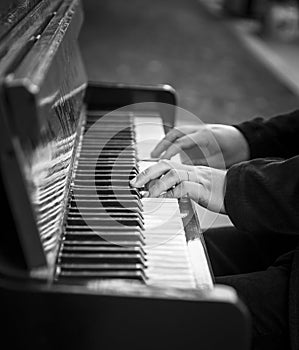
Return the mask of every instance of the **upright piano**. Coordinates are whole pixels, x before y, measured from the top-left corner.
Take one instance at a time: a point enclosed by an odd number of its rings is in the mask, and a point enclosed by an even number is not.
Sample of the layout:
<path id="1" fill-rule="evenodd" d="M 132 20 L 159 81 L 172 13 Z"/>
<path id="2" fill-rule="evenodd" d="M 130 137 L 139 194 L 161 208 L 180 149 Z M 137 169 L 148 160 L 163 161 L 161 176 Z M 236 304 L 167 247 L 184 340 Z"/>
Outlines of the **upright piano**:
<path id="1" fill-rule="evenodd" d="M 1 342 L 13 349 L 167 349 L 198 348 L 204 350 L 224 349 L 237 350 L 248 349 L 250 337 L 250 324 L 246 308 L 232 288 L 215 284 L 194 204 L 190 199 L 143 198 L 142 191 L 129 187 L 129 180 L 154 161 L 149 158 L 150 150 L 163 134 L 175 124 L 176 92 L 169 86 L 136 86 L 91 82 L 87 80 L 77 41 L 84 14 L 79 0 L 44 0 L 20 1 L 1 1 L 0 34 L 0 177 L 2 211 L 0 245 L 0 278 Z"/>

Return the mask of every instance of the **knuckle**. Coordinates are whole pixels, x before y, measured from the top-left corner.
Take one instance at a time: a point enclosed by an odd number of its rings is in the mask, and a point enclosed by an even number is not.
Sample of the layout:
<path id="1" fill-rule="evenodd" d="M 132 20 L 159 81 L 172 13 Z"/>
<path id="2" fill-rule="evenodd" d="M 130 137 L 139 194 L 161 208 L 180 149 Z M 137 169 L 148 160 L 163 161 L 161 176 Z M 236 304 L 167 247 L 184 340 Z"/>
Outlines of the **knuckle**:
<path id="1" fill-rule="evenodd" d="M 189 195 L 188 190 L 188 186 L 187 181 L 182 181 L 181 186 L 181 195 L 184 196 Z"/>
<path id="2" fill-rule="evenodd" d="M 156 189 L 161 192 L 166 191 L 168 188 L 167 183 L 162 179 L 161 179 L 157 182 L 156 186 Z"/>
<path id="3" fill-rule="evenodd" d="M 176 170 L 172 168 L 168 173 L 169 175 L 168 176 L 172 179 L 178 178 L 177 177 L 177 171 Z"/>
<path id="4" fill-rule="evenodd" d="M 150 169 L 148 168 L 144 170 L 143 170 L 140 175 L 144 176 L 142 177 L 147 177 L 149 175 L 150 171 Z"/>
<path id="5" fill-rule="evenodd" d="M 180 139 L 176 140 L 173 144 L 173 148 L 176 149 L 182 147 L 184 143 L 184 140 L 183 139 Z"/>
<path id="6" fill-rule="evenodd" d="M 163 159 L 159 161 L 159 163 L 166 167 L 168 167 L 170 165 L 170 161 L 166 159 Z"/>

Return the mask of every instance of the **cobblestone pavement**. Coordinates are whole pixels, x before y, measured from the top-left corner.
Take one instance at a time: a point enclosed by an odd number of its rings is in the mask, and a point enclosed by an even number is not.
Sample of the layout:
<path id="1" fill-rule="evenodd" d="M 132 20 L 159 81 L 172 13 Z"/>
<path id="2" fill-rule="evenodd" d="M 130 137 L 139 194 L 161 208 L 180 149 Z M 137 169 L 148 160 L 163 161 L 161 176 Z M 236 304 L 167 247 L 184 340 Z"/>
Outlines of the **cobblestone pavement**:
<path id="1" fill-rule="evenodd" d="M 221 20 L 213 17 L 195 0 L 157 0 L 153 1 L 139 0 L 104 0 L 98 1 L 84 0 L 85 20 L 80 36 L 80 42 L 88 74 L 90 79 L 103 81 L 151 84 L 164 83 L 171 84 L 178 92 L 180 106 L 194 113 L 206 122 L 235 123 L 252 117 L 258 114 L 270 116 L 299 106 L 298 98 L 277 80 L 270 71 L 254 58 Z"/>

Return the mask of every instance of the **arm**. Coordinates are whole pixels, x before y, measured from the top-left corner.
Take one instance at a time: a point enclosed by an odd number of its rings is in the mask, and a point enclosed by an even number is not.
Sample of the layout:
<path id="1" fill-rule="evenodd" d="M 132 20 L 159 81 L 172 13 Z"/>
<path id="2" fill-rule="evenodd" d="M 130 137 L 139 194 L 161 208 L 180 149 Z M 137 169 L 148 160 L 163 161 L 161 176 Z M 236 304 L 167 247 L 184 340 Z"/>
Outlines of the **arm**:
<path id="1" fill-rule="evenodd" d="M 225 200 L 224 200 L 226 211 L 232 221 L 237 228 L 248 231 L 267 231 L 284 233 L 299 234 L 299 156 L 285 160 L 278 161 L 258 159 L 235 165 L 228 170 L 226 180 L 227 180 L 226 189 Z"/>
<path id="2" fill-rule="evenodd" d="M 289 158 L 299 154 L 299 109 L 292 112 L 272 118 L 266 121 L 261 118 L 257 118 L 251 121 L 242 123 L 234 126 L 244 135 L 249 145 L 250 151 L 250 159 L 264 157 L 274 157 Z"/>
<path id="3" fill-rule="evenodd" d="M 130 184 L 135 187 L 142 187 L 148 183 L 148 195 L 152 197 L 158 197 L 163 193 L 168 197 L 180 198 L 187 195 L 201 205 L 215 212 L 227 213 L 237 228 L 247 231 L 257 231 L 299 234 L 299 156 L 283 161 L 258 159 L 241 163 L 233 166 L 227 171 L 215 169 L 202 166 L 198 167 L 183 165 L 164 160 L 140 173 Z"/>
<path id="4" fill-rule="evenodd" d="M 288 158 L 293 156 L 299 154 L 299 109 L 291 113 L 275 117 L 267 121 L 261 118 L 257 118 L 251 121 L 232 126 L 217 124 L 202 124 L 194 126 L 183 126 L 172 129 L 159 143 L 153 151 L 151 155 L 153 158 L 170 159 L 179 152 L 185 164 L 201 165 L 205 165 L 216 168 L 228 168 L 234 164 L 250 159 L 262 157 L 267 157 Z"/>

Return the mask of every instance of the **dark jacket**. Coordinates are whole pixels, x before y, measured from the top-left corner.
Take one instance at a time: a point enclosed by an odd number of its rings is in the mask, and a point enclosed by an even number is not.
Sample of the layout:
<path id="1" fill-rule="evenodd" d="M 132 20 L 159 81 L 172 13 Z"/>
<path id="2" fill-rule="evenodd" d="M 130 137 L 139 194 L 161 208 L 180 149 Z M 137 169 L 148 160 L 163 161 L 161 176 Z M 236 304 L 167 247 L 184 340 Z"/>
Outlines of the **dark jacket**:
<path id="1" fill-rule="evenodd" d="M 247 140 L 250 148 L 250 160 L 233 166 L 228 170 L 225 203 L 226 210 L 231 220 L 238 229 L 259 232 L 273 232 L 299 235 L 299 110 L 287 114 L 275 117 L 267 121 L 260 118 L 234 126 L 241 131 Z M 299 350 L 299 247 L 297 247 L 293 256 L 292 269 L 290 277 L 289 298 L 289 324 L 292 349 Z"/>

